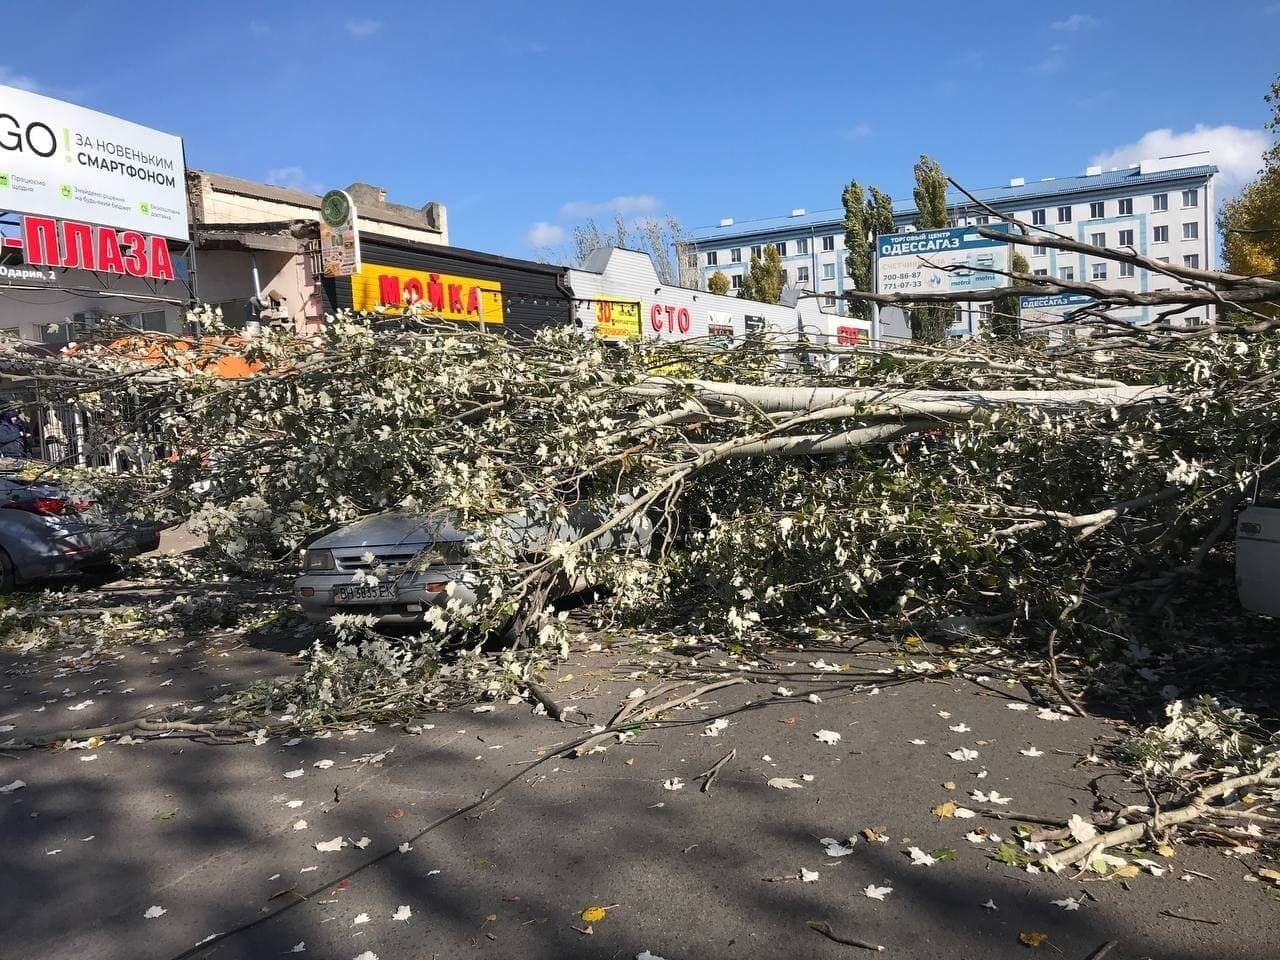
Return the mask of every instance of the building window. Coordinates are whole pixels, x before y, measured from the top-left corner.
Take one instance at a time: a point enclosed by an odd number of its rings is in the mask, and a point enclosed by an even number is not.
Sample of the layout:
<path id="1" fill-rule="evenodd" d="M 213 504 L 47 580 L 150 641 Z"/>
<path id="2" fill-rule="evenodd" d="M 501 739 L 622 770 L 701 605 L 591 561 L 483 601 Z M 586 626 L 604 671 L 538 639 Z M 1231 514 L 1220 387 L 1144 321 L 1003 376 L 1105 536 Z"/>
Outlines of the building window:
<path id="1" fill-rule="evenodd" d="M 1159 262 L 1167 264 L 1170 262 L 1170 258 L 1166 256 L 1167 257 L 1162 257 L 1158 258 Z"/>
<path id="2" fill-rule="evenodd" d="M 796 241 L 797 250 L 797 254 L 801 255 L 805 255 L 809 254 L 809 241 L 807 238 L 803 238 Z"/>
<path id="3" fill-rule="evenodd" d="M 1152 195 L 1152 211 L 1168 211 L 1168 194 L 1166 193 Z"/>
<path id="4" fill-rule="evenodd" d="M 1124 216 L 1133 215 L 1133 202 L 1132 198 L 1119 199 L 1119 215 Z"/>
<path id="5" fill-rule="evenodd" d="M 63 344 L 69 343 L 70 324 L 66 322 L 61 323 L 36 325 L 36 333 L 42 343 Z"/>
<path id="6" fill-rule="evenodd" d="M 1044 268 L 1038 268 L 1033 271 L 1033 276 L 1048 276 L 1048 271 Z"/>
<path id="7" fill-rule="evenodd" d="M 718 253 L 715 251 L 711 251 L 706 254 L 706 262 L 708 266 L 715 266 L 718 262 Z"/>
<path id="8" fill-rule="evenodd" d="M 741 263 L 742 259 L 742 248 L 733 248 L 730 252 L 731 263 Z"/>
<path id="9" fill-rule="evenodd" d="M 779 242 L 775 245 L 777 250 L 780 257 L 784 257 L 787 256 L 787 245 L 785 241 L 783 242 Z"/>
<path id="10" fill-rule="evenodd" d="M 1168 242 L 1169 237 L 1167 225 L 1153 227 L 1153 242 L 1157 243 Z"/>
<path id="11" fill-rule="evenodd" d="M 1091 233 L 1091 245 L 1102 247 L 1106 246 L 1106 236 L 1105 232 Z"/>
<path id="12" fill-rule="evenodd" d="M 1073 281 L 1075 276 L 1073 267 L 1069 266 L 1064 266 L 1059 269 L 1059 278 L 1063 280 Z"/>
<path id="13" fill-rule="evenodd" d="M 810 269 L 806 266 L 801 266 L 797 268 L 797 283 L 808 283 L 810 279 Z"/>
<path id="14" fill-rule="evenodd" d="M 1072 221 L 1072 206 L 1060 206 L 1057 210 L 1057 219 L 1059 223 L 1066 223 Z"/>
<path id="15" fill-rule="evenodd" d="M 989 225 L 990 221 L 989 215 L 981 215 L 975 218 L 975 224 L 981 226 L 985 225 Z"/>
<path id="16" fill-rule="evenodd" d="M 1107 279 L 1107 263 L 1095 263 L 1091 265 L 1091 279 L 1095 281 L 1102 281 Z"/>
<path id="17" fill-rule="evenodd" d="M 1104 202 L 1090 202 L 1090 219 L 1102 219 L 1105 215 L 1105 207 Z"/>
<path id="18" fill-rule="evenodd" d="M 827 252 L 835 250 L 835 236 L 824 236 L 822 239 L 822 250 Z"/>
<path id="19" fill-rule="evenodd" d="M 1037 209 L 1032 211 L 1032 221 L 1033 225 L 1044 225 L 1046 222 L 1046 215 L 1047 211 L 1044 209 Z"/>
<path id="20" fill-rule="evenodd" d="M 826 295 L 823 302 L 824 307 L 831 308 L 836 305 L 835 297 L 830 295 Z"/>
<path id="21" fill-rule="evenodd" d="M 1182 236 L 1183 240 L 1195 240 L 1199 238 L 1198 227 L 1198 222 L 1193 221 L 1183 223 L 1182 228 Z"/>
<path id="22" fill-rule="evenodd" d="M 1135 266 L 1131 263 L 1120 263 L 1118 266 L 1118 276 L 1121 278 L 1132 278 L 1135 274 Z"/>
<path id="23" fill-rule="evenodd" d="M 788 284 L 788 270 L 784 268 L 780 272 L 781 282 L 784 287 Z"/>
<path id="24" fill-rule="evenodd" d="M 1194 269 L 1198 269 L 1200 259 L 1198 254 L 1192 254 L 1183 256 L 1183 266 Z"/>
<path id="25" fill-rule="evenodd" d="M 155 332 L 167 332 L 166 317 L 164 311 L 155 311 L 153 312 L 145 312 L 138 315 L 135 322 L 131 324 L 144 331 Z"/>
<path id="26" fill-rule="evenodd" d="M 1118 244 L 1122 247 L 1132 247 L 1134 244 L 1134 231 L 1130 229 L 1119 230 L 1118 239 Z"/>
<path id="27" fill-rule="evenodd" d="M 751 247 L 751 253 L 752 257 L 758 259 L 763 256 L 763 247 L 760 245 L 755 245 Z"/>
<path id="28" fill-rule="evenodd" d="M 1033 245 L 1032 250 L 1033 256 L 1043 256 L 1047 254 L 1047 247 L 1040 245 Z"/>
<path id="29" fill-rule="evenodd" d="M 1182 191 L 1182 208 L 1193 208 L 1198 207 L 1198 189 L 1190 189 Z"/>
<path id="30" fill-rule="evenodd" d="M 828 263 L 823 265 L 823 279 L 830 280 L 835 279 L 835 264 Z"/>
<path id="31" fill-rule="evenodd" d="M 731 277 L 731 288 L 735 290 L 741 290 L 743 278 L 741 274 L 736 274 Z"/>

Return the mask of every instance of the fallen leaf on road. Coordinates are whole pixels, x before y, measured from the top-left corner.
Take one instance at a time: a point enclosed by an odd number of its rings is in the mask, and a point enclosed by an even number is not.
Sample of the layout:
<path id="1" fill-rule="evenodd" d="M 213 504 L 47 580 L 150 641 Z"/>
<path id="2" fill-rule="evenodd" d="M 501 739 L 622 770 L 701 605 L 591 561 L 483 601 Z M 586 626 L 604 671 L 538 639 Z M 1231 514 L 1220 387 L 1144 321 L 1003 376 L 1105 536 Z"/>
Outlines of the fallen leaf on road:
<path id="1" fill-rule="evenodd" d="M 635 700 L 642 698 L 646 695 L 646 691 L 642 688 L 634 688 L 627 696 L 628 699 Z"/>
<path id="2" fill-rule="evenodd" d="M 967 819 L 976 817 L 975 811 L 961 807 L 957 807 L 954 813 L 954 816 L 959 819 Z"/>
<path id="3" fill-rule="evenodd" d="M 369 922 L 370 918 L 367 913 L 361 913 L 354 918 L 352 922 L 353 925 L 361 925 Z"/>
<path id="4" fill-rule="evenodd" d="M 1039 757 L 1044 755 L 1042 751 L 1033 746 L 1029 748 L 1020 750 L 1021 754 L 1028 757 Z"/>
<path id="5" fill-rule="evenodd" d="M 607 915 L 607 909 L 599 905 L 592 905 L 583 909 L 578 917 L 585 923 L 592 924 L 602 921 Z"/>
<path id="6" fill-rule="evenodd" d="M 939 804 L 933 807 L 931 812 L 936 816 L 940 818 L 950 818 L 954 817 L 957 809 L 956 804 L 950 800 Z"/>
<path id="7" fill-rule="evenodd" d="M 992 899 L 988 899 L 982 906 L 986 909 L 994 911 L 998 911 L 998 907 Z"/>
<path id="8" fill-rule="evenodd" d="M 157 905 L 152 905 L 144 913 L 144 918 L 151 919 L 159 918 L 167 912 L 165 908 Z"/>
<path id="9" fill-rule="evenodd" d="M 884 901 L 887 895 L 893 891 L 892 887 L 886 886 L 882 887 L 872 884 L 863 889 L 863 893 L 867 898 Z"/>
<path id="10" fill-rule="evenodd" d="M 491 704 L 477 706 L 472 708 L 472 713 L 482 713 L 493 712 L 496 710 L 496 706 Z"/>
<path id="11" fill-rule="evenodd" d="M 920 739 L 913 739 L 907 742 L 911 743 L 910 744 L 919 746 L 920 745 L 926 745 L 928 740 Z"/>
<path id="12" fill-rule="evenodd" d="M 675 791 L 683 789 L 686 785 L 681 778 L 675 777 L 664 781 L 663 788 L 670 791 Z"/>
<path id="13" fill-rule="evenodd" d="M 816 704 L 820 704 L 822 701 L 820 697 L 816 694 L 810 693 L 807 698 L 810 703 Z"/>
<path id="14" fill-rule="evenodd" d="M 791 778 L 776 777 L 767 781 L 768 786 L 779 790 L 790 789 L 803 789 L 803 785 Z"/>
<path id="15" fill-rule="evenodd" d="M 81 711 L 94 703 L 94 700 L 86 700 L 76 704 L 68 706 L 67 709 L 71 711 Z"/>
<path id="16" fill-rule="evenodd" d="M 293 829 L 296 831 L 307 829 L 308 824 L 306 820 L 300 819 L 293 824 Z"/>
<path id="17" fill-rule="evenodd" d="M 390 919 L 401 921 L 408 920 L 412 915 L 412 911 L 408 905 L 400 905 Z"/>
<path id="18" fill-rule="evenodd" d="M 368 847 L 371 841 L 367 836 L 362 836 L 361 838 L 353 843 L 354 846 L 360 849 Z"/>
<path id="19" fill-rule="evenodd" d="M 356 956 L 353 960 L 379 960 L 378 956 L 371 951 L 365 951 Z"/>
<path id="20" fill-rule="evenodd" d="M 1093 824 L 1086 821 L 1078 814 L 1073 814 L 1068 821 L 1067 825 L 1073 839 L 1077 842 L 1083 842 L 1092 839 L 1097 836 L 1097 832 L 1096 828 Z"/>
<path id="21" fill-rule="evenodd" d="M 820 840 L 820 843 L 824 845 L 826 854 L 831 857 L 841 857 L 849 855 L 853 853 L 854 838 L 849 838 L 848 843 L 844 843 L 834 838 L 827 837 Z"/>
<path id="22" fill-rule="evenodd" d="M 286 806 L 292 809 L 295 809 L 303 806 L 304 801 L 300 800 L 291 800 L 286 803 Z"/>
<path id="23" fill-rule="evenodd" d="M 1019 711 L 1025 711 L 1029 710 L 1029 705 L 1022 703 L 1010 703 L 1006 705 L 1008 710 Z"/>
<path id="24" fill-rule="evenodd" d="M 937 862 L 935 858 L 931 855 L 926 853 L 917 847 L 910 847 L 907 852 L 911 859 L 912 865 L 918 865 L 931 866 Z"/>
<path id="25" fill-rule="evenodd" d="M 718 737 L 723 730 L 727 729 L 729 722 L 727 718 L 718 718 L 706 727 L 700 736 L 705 737 Z"/>
<path id="26" fill-rule="evenodd" d="M 665 960 L 665 958 L 655 955 L 647 949 L 636 955 L 635 960 Z"/>
<path id="27" fill-rule="evenodd" d="M 987 835 L 979 833 L 975 831 L 971 831 L 965 835 L 965 839 L 970 842 L 976 844 L 980 844 L 987 841 Z"/>
<path id="28" fill-rule="evenodd" d="M 1131 879 L 1141 875 L 1141 868 L 1132 864 L 1127 864 L 1117 868 L 1112 873 L 1113 876 L 1123 879 Z"/>
<path id="29" fill-rule="evenodd" d="M 299 953 L 304 952 L 306 948 L 305 941 L 301 941 L 293 946 L 290 950 L 290 953 Z"/>
<path id="30" fill-rule="evenodd" d="M 387 817 L 391 819 L 398 819 L 402 818 L 404 814 L 402 809 L 394 809 L 388 812 Z"/>
<path id="31" fill-rule="evenodd" d="M 814 733 L 814 737 L 820 742 L 830 745 L 834 745 L 841 740 L 841 736 L 838 732 L 826 730 L 819 730 Z"/>
<path id="32" fill-rule="evenodd" d="M 956 789 L 956 785 L 954 781 L 946 781 L 942 783 L 942 786 L 945 790 L 952 791 Z"/>
<path id="33" fill-rule="evenodd" d="M 795 692 L 791 689 L 784 686 L 780 686 L 776 688 L 775 693 L 780 696 L 787 697 L 791 696 Z"/>
<path id="34" fill-rule="evenodd" d="M 292 779 L 304 776 L 304 770 L 300 769 L 284 772 L 283 777 L 287 779 Z"/>
<path id="35" fill-rule="evenodd" d="M 409 852 L 413 849 L 411 845 L 407 842 L 402 842 L 398 847 L 399 852 L 403 854 Z"/>
<path id="36" fill-rule="evenodd" d="M 1065 911 L 1078 911 L 1080 908 L 1080 901 L 1073 897 L 1068 897 L 1061 900 L 1055 900 L 1049 901 L 1054 905 L 1062 907 Z"/>
<path id="37" fill-rule="evenodd" d="M 978 751 L 967 748 L 961 748 L 946 754 L 953 760 L 965 762 L 974 760 L 979 756 Z"/>
<path id="38" fill-rule="evenodd" d="M 819 878 L 820 875 L 818 871 L 811 871 L 801 867 L 800 874 L 800 878 L 802 882 L 816 882 Z"/>
<path id="39" fill-rule="evenodd" d="M 1012 798 L 1000 795 L 997 791 L 993 790 L 989 792 L 974 790 L 970 795 L 976 801 L 982 803 L 991 803 L 999 805 L 1008 805 Z"/>
<path id="40" fill-rule="evenodd" d="M 326 769 L 330 768 L 334 765 L 334 761 L 330 759 L 323 759 L 313 763 L 313 767 L 320 769 Z"/>
<path id="41" fill-rule="evenodd" d="M 344 844 L 343 837 L 339 836 L 327 841 L 319 841 L 314 844 L 315 849 L 320 852 L 335 852 L 340 850 Z"/>
<path id="42" fill-rule="evenodd" d="M 1042 932 L 1029 932 L 1025 931 L 1019 933 L 1018 938 L 1019 942 L 1026 946 L 1033 948 L 1037 948 L 1043 945 L 1048 939 L 1048 935 Z"/>
<path id="43" fill-rule="evenodd" d="M 1042 708 L 1037 712 L 1037 716 L 1041 719 L 1052 721 L 1067 721 L 1069 718 L 1061 712 L 1048 708 Z"/>
<path id="44" fill-rule="evenodd" d="M 0 787 L 0 794 L 10 794 L 27 786 L 26 782 L 20 779 L 16 779 L 8 784 Z"/>
<path id="45" fill-rule="evenodd" d="M 864 838 L 870 842 L 888 842 L 888 836 L 880 833 L 872 828 L 864 828 L 861 832 Z"/>
<path id="46" fill-rule="evenodd" d="M 960 733 L 971 732 L 971 728 L 962 723 L 948 727 L 953 732 Z"/>

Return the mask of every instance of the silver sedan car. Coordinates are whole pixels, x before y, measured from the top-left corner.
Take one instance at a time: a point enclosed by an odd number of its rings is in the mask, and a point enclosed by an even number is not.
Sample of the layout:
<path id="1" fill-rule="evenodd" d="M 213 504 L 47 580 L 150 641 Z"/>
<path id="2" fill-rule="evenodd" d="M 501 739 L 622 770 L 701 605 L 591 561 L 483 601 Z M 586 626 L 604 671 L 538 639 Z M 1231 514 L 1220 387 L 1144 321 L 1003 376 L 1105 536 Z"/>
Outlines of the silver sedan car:
<path id="1" fill-rule="evenodd" d="M 473 554 L 476 536 L 458 528 L 447 514 L 427 516 L 418 513 L 390 512 L 368 517 L 314 540 L 303 554 L 303 573 L 295 580 L 294 595 L 307 619 L 322 622 L 339 613 L 373 614 L 381 625 L 421 623 L 431 606 L 445 603 L 451 595 L 466 603 L 474 602 L 484 573 Z M 522 511 L 502 517 L 508 531 L 507 540 L 516 556 L 537 559 L 553 544 L 574 541 L 600 524 L 600 515 L 580 507 L 571 509 L 568 521 L 551 527 L 530 521 Z M 602 535 L 591 545 L 611 549 L 647 549 L 652 537 L 652 523 L 639 513 L 629 523 Z M 563 593 L 573 589 L 566 583 Z"/>

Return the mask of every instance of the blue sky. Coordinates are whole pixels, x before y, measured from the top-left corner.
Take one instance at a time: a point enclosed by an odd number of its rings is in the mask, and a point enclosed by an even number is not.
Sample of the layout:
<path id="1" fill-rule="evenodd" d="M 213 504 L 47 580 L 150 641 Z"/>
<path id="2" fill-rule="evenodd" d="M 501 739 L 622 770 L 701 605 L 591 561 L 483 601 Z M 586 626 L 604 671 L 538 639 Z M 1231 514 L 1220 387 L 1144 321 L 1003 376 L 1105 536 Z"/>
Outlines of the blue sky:
<path id="1" fill-rule="evenodd" d="M 935 156 L 949 173 L 971 187 L 1080 172 L 1095 159 L 1110 165 L 1210 146 L 1227 174 L 1225 188 L 1256 170 L 1268 112 L 1261 98 L 1280 67 L 1280 2 L 1091 2 L 881 3 L 811 1 L 807 3 L 579 0 L 362 3 L 258 2 L 112 4 L 50 0 L 34 6 L 6 0 L 1 11 L 0 82 L 20 85 L 183 136 L 189 165 L 318 191 L 360 180 L 388 187 L 390 199 L 415 205 L 438 199 L 448 207 L 454 244 L 522 257 L 558 243 L 582 217 L 676 215 L 686 227 L 838 205 L 840 186 L 853 176 L 897 196 L 909 195 L 912 163 L 922 151 Z"/>

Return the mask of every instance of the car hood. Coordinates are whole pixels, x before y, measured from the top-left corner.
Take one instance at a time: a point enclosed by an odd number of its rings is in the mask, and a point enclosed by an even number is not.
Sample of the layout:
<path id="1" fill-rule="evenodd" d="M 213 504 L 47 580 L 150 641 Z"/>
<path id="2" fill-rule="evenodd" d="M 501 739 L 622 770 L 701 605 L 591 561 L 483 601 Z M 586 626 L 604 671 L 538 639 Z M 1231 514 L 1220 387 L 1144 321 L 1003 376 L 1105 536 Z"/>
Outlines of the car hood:
<path id="1" fill-rule="evenodd" d="M 409 544 L 420 545 L 435 542 L 460 541 L 468 538 L 468 534 L 457 529 L 446 514 L 431 515 L 405 512 L 388 512 L 367 517 L 322 536 L 310 544 L 311 548 L 339 549 Z"/>

